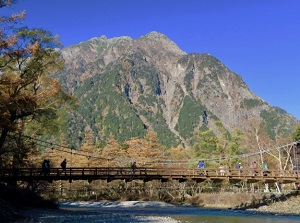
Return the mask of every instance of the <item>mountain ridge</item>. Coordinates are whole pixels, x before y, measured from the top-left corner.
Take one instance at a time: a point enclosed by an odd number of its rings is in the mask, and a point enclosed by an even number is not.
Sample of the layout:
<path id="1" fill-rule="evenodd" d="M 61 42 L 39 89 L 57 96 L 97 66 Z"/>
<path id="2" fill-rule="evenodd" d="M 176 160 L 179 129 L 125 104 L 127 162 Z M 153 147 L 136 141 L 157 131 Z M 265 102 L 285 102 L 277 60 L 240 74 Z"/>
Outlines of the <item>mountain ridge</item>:
<path id="1" fill-rule="evenodd" d="M 86 127 L 91 131 L 95 141 L 106 140 L 111 133 L 121 142 L 131 137 L 140 137 L 150 130 L 156 133 L 162 143 L 168 146 L 175 146 L 179 144 L 186 146 L 192 145 L 194 134 L 201 129 L 212 129 L 217 132 L 214 122 L 220 120 L 224 126 L 229 132 L 235 128 L 246 130 L 247 122 L 252 118 L 257 118 L 268 127 L 267 132 L 274 137 L 281 134 L 288 135 L 300 121 L 282 109 L 272 106 L 251 91 L 240 75 L 233 72 L 219 60 L 211 55 L 194 53 L 188 54 L 183 51 L 171 40 L 163 34 L 156 32 L 152 32 L 135 39 L 128 37 L 115 37 L 108 40 L 104 35 L 63 49 L 62 54 L 65 60 L 65 69 L 57 75 L 67 92 L 78 97 L 80 107 L 84 106 L 93 110 L 83 109 L 71 114 L 69 122 L 73 122 L 71 116 L 76 116 L 82 126 L 80 130 L 74 125 L 70 125 L 69 129 L 75 130 L 84 138 Z M 204 110 L 208 113 L 209 123 L 205 125 L 202 119 Z M 100 114 L 93 113 L 97 110 Z"/>

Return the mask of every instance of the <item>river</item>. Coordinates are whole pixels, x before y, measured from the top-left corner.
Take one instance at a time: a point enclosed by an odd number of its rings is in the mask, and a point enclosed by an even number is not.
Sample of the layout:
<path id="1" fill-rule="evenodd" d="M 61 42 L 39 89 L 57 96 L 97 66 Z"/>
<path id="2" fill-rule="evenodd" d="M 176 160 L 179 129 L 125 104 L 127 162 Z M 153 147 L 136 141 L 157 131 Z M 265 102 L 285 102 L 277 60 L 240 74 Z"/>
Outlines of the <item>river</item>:
<path id="1" fill-rule="evenodd" d="M 113 223 L 140 223 L 144 222 L 151 223 L 254 223 L 293 223 L 300 222 L 300 215 L 278 215 L 248 211 L 210 209 L 188 206 L 168 204 L 161 202 L 124 201 L 126 202 L 66 202 L 60 203 L 60 210 L 40 210 L 33 212 L 34 216 L 39 222 L 46 223 Z"/>

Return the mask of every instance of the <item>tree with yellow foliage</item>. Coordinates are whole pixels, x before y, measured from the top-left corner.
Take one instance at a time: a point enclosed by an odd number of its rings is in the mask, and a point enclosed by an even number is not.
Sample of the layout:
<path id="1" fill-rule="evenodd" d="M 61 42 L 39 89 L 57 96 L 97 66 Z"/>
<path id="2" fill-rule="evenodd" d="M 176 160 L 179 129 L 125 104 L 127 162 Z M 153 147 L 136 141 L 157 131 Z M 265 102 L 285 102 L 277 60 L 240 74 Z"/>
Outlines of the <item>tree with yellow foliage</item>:
<path id="1" fill-rule="evenodd" d="M 2 159 L 12 156 L 14 165 L 18 166 L 26 155 L 27 151 L 21 157 L 14 154 L 20 150 L 25 151 L 28 147 L 21 138 L 26 130 L 33 135 L 42 133 L 46 130 L 51 128 L 56 128 L 58 124 L 53 121 L 58 118 L 58 111 L 64 105 L 66 101 L 71 101 L 69 96 L 62 90 L 61 86 L 57 80 L 51 76 L 63 68 L 64 61 L 58 49 L 61 45 L 58 37 L 43 29 L 39 29 L 17 28 L 18 20 L 24 18 L 24 14 L 22 13 L 8 17 L 0 17 L 0 93 L 1 97 L 0 110 L 0 154 Z M 8 5 L 15 1 L 0 1 L 0 8 Z M 9 140 L 14 142 L 6 142 Z"/>

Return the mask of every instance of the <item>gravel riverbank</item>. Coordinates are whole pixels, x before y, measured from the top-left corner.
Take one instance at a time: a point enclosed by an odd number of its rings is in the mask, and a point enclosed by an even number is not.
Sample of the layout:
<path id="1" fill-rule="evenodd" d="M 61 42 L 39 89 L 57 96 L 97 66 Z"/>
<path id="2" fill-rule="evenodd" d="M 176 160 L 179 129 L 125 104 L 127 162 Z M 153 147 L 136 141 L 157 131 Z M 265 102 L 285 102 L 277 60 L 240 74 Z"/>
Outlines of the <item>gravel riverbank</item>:
<path id="1" fill-rule="evenodd" d="M 270 213 L 281 214 L 294 214 L 299 215 L 300 213 L 300 196 L 295 196 L 297 197 L 291 197 L 284 201 L 279 201 L 271 203 L 268 205 L 264 205 L 257 208 L 252 208 L 247 210 Z"/>
<path id="2" fill-rule="evenodd" d="M 259 203 L 259 198 L 253 195 L 253 199 L 246 200 L 242 197 L 247 195 L 243 194 L 233 194 L 235 193 L 227 194 L 222 193 L 214 196 L 217 200 L 212 200 L 212 194 L 203 195 L 202 199 L 206 200 L 206 205 L 202 204 L 201 206 L 208 208 L 235 209 L 239 209 L 257 212 L 277 214 L 292 215 L 300 215 L 300 195 L 295 195 L 291 196 L 285 195 L 278 196 L 273 200 L 267 199 L 267 201 Z M 0 199 L 0 210 L 1 222 L 14 223 L 32 223 L 39 222 L 34 220 L 33 216 L 37 215 L 37 212 L 42 213 L 47 213 L 48 209 L 38 208 L 39 209 L 33 208 L 17 209 Z M 241 203 L 243 201 L 245 202 L 238 205 L 238 199 Z M 60 212 L 65 213 L 63 210 Z M 225 196 L 227 198 L 225 201 Z M 209 195 L 210 201 L 208 198 Z M 266 203 L 265 205 L 262 203 Z M 215 204 L 218 203 L 218 205 Z"/>
<path id="3" fill-rule="evenodd" d="M 260 193 L 236 193 L 226 192 L 213 194 L 211 193 L 200 194 L 200 196 L 192 197 L 186 202 L 192 205 L 197 206 L 208 208 L 232 209 L 239 210 L 248 210 L 257 212 L 261 212 L 279 214 L 291 214 L 300 215 L 300 194 L 296 191 L 284 194 Z"/>

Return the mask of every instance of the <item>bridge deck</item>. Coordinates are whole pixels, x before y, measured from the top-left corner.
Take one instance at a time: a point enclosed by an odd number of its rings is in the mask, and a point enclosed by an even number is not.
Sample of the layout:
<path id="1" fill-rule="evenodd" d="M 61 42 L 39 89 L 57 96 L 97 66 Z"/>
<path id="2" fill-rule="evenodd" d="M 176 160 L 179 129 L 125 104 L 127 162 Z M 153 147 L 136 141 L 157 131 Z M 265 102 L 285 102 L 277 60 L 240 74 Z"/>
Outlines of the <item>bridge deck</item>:
<path id="1" fill-rule="evenodd" d="M 228 180 L 232 181 L 263 182 L 299 183 L 300 181 L 298 177 L 298 171 L 292 170 L 269 170 L 265 172 L 261 170 L 254 171 L 250 169 L 245 169 L 241 170 L 235 169 L 220 171 L 220 169 L 212 169 L 208 168 L 199 170 L 200 169 L 174 168 L 137 168 L 135 172 L 132 172 L 131 168 L 121 167 L 91 167 L 87 168 L 68 168 L 63 173 L 61 168 L 52 168 L 49 174 L 43 174 L 40 168 L 30 168 L 8 169 L 0 169 L 0 181 L 6 182 L 13 181 L 28 181 L 26 182 L 46 180 L 50 182 L 58 180 L 66 180 L 70 181 L 75 180 L 86 180 L 90 181 L 97 180 L 105 180 L 109 181 L 116 180 L 124 180 L 128 181 L 135 180 L 141 180 L 145 181 L 158 180 L 164 181 L 173 180 L 177 180 L 181 182 L 188 180 L 193 180 L 199 182 L 207 180 L 217 181 Z"/>

